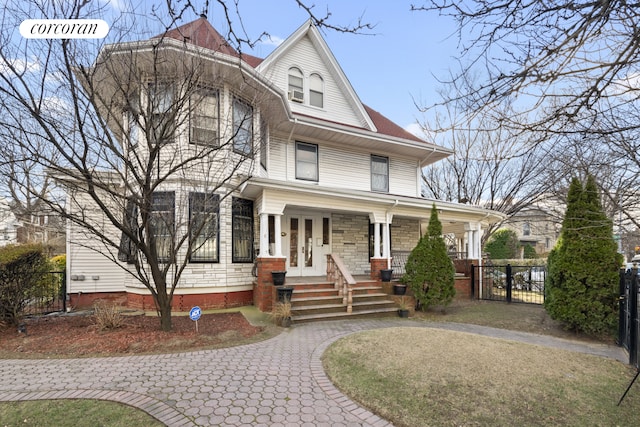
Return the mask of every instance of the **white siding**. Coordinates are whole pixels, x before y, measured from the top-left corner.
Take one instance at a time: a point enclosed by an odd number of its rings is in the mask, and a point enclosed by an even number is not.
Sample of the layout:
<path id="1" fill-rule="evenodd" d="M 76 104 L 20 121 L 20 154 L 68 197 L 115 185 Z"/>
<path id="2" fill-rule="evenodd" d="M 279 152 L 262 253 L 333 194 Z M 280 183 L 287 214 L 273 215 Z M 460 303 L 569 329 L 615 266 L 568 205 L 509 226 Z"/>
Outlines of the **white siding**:
<path id="1" fill-rule="evenodd" d="M 319 178 L 318 185 L 327 187 L 351 189 L 362 191 L 371 191 L 371 154 L 384 155 L 384 153 L 372 153 L 328 145 L 318 144 Z M 304 183 L 309 181 L 297 180 L 296 176 L 295 135 L 288 144 L 283 138 L 273 138 L 270 142 L 270 159 L 268 176 L 272 179 L 292 181 Z M 389 157 L 390 164 L 389 169 L 389 193 L 403 196 L 416 197 L 417 182 L 417 171 L 418 165 L 416 160 L 396 157 Z M 300 142 L 309 142 L 307 139 Z"/>
<path id="2" fill-rule="evenodd" d="M 67 278 L 69 285 L 68 292 L 74 294 L 80 292 L 86 293 L 93 292 L 119 292 L 124 291 L 124 283 L 125 271 L 114 263 L 113 259 L 117 259 L 117 250 L 104 244 L 94 236 L 78 226 L 69 226 L 67 237 L 69 245 Z M 91 209 L 85 209 L 88 218 L 94 225 L 117 242 L 120 236 L 116 229 L 106 221 L 104 214 L 95 207 Z M 86 200 L 78 200 L 84 207 L 93 205 Z M 79 209 L 78 205 L 68 202 L 68 206 L 73 206 L 74 209 Z"/>
<path id="3" fill-rule="evenodd" d="M 287 93 L 288 89 L 288 71 L 290 67 L 297 67 L 303 72 L 305 80 L 304 85 L 305 103 L 290 102 L 292 111 L 310 115 L 323 119 L 359 127 L 363 127 L 367 124 L 362 117 L 357 113 L 353 105 L 348 102 L 350 98 L 345 90 L 334 77 L 308 37 L 305 36 L 278 60 L 269 71 L 266 77 L 272 79 L 275 85 Z M 308 105 L 309 93 L 308 78 L 313 73 L 319 73 L 324 81 L 324 105 L 322 109 Z"/>
<path id="4" fill-rule="evenodd" d="M 19 224 L 10 208 L 8 203 L 4 199 L 0 198 L 0 246 L 3 246 L 17 243 L 17 229 Z"/>
<path id="5" fill-rule="evenodd" d="M 419 197 L 418 189 L 420 188 L 417 181 L 419 175 L 418 172 L 419 165 L 415 159 L 407 159 L 390 157 L 390 165 L 389 190 L 391 194 L 402 195 L 412 197 Z"/>

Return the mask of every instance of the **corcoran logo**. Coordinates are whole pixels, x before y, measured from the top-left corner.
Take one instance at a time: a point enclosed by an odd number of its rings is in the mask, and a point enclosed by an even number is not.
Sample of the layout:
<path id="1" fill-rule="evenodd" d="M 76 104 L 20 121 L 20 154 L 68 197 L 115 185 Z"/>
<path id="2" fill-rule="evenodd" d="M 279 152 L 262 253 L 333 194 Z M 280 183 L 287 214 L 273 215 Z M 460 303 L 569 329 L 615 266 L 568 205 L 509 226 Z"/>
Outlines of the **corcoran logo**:
<path id="1" fill-rule="evenodd" d="M 68 39 L 91 38 L 105 38 L 109 30 L 109 26 L 104 20 L 98 19 L 30 19 L 22 22 L 19 28 L 21 35 L 26 38 L 51 38 Z"/>

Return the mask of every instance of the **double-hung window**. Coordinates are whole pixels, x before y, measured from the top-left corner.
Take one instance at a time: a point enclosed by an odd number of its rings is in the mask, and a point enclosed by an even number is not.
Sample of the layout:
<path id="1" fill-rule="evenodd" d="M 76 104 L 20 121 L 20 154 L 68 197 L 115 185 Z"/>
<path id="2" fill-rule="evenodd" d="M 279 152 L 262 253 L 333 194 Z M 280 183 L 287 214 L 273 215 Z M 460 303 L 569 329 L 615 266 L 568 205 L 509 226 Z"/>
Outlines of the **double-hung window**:
<path id="1" fill-rule="evenodd" d="M 310 105 L 321 108 L 323 108 L 324 104 L 323 100 L 324 84 L 322 77 L 318 74 L 315 73 L 310 75 L 309 82 L 309 101 Z"/>
<path id="2" fill-rule="evenodd" d="M 191 193 L 189 197 L 189 221 L 191 245 L 190 258 L 190 262 L 219 262 L 219 196 L 215 194 L 201 193 Z"/>
<path id="3" fill-rule="evenodd" d="M 173 88 L 165 84 L 151 84 L 148 91 L 149 103 L 150 136 L 153 144 L 162 144 L 174 141 L 176 120 Z"/>
<path id="4" fill-rule="evenodd" d="M 150 228 L 152 241 L 149 244 L 154 244 L 157 255 L 158 262 L 166 263 L 171 262 L 174 258 L 175 210 L 175 192 L 155 192 L 152 196 L 152 202 L 150 216 Z"/>
<path id="5" fill-rule="evenodd" d="M 232 262 L 237 263 L 253 263 L 253 201 L 234 197 L 232 200 Z"/>
<path id="6" fill-rule="evenodd" d="M 385 193 L 389 191 L 389 159 L 385 157 L 373 155 L 371 157 L 371 190 L 378 192 L 385 192 Z"/>
<path id="7" fill-rule="evenodd" d="M 290 100 L 301 103 L 304 102 L 304 77 L 302 71 L 295 67 L 291 67 L 288 72 L 288 95 Z"/>
<path id="8" fill-rule="evenodd" d="M 140 116 L 140 102 L 138 93 L 135 93 L 129 96 L 127 104 L 125 108 L 124 114 L 126 121 L 126 126 L 124 129 L 125 132 L 126 146 L 132 148 L 136 146 L 140 138 L 141 133 Z"/>
<path id="9" fill-rule="evenodd" d="M 260 127 L 260 164 L 266 171 L 267 167 L 267 161 L 268 139 L 268 126 L 266 121 L 262 120 Z"/>
<path id="10" fill-rule="evenodd" d="M 236 98 L 233 101 L 233 148 L 234 152 L 247 156 L 250 156 L 253 152 L 253 108 L 248 104 Z"/>
<path id="11" fill-rule="evenodd" d="M 219 124 L 219 111 L 218 90 L 200 89 L 191 97 L 190 132 L 190 142 L 194 144 L 214 146 L 218 146 Z"/>
<path id="12" fill-rule="evenodd" d="M 310 181 L 318 181 L 318 145 L 300 142 L 296 142 L 296 178 L 298 179 Z"/>

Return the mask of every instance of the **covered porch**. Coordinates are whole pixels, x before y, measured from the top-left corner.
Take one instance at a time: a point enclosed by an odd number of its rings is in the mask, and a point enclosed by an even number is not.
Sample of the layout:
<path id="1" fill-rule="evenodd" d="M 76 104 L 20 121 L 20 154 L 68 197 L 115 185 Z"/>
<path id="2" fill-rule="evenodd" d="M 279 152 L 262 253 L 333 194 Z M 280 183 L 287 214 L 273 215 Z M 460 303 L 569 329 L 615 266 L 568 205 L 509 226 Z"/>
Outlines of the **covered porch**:
<path id="1" fill-rule="evenodd" d="M 468 259 L 479 259 L 481 252 L 480 243 L 483 231 L 492 223 L 502 218 L 498 214 L 481 208 L 420 198 L 338 189 L 328 189 L 309 185 L 255 178 L 243 188 L 243 194 L 255 200 L 258 233 L 257 280 L 254 289 L 254 301 L 262 311 L 269 311 L 273 297 L 264 293 L 272 294 L 271 271 L 287 271 L 287 279 L 326 276 L 328 255 L 336 255 L 349 275 L 379 280 L 379 270 L 392 268 L 393 253 L 407 253 L 413 249 L 427 228 L 431 207 L 435 202 L 449 245 L 450 252 Z"/>

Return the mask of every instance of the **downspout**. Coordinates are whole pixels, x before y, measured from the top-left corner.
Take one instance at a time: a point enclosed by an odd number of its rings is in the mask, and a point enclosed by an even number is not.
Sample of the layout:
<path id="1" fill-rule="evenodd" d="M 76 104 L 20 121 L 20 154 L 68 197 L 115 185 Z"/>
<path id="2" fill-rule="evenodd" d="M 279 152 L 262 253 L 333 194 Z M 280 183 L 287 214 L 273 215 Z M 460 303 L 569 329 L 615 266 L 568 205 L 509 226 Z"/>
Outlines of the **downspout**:
<path id="1" fill-rule="evenodd" d="M 387 209 L 385 217 L 386 221 L 386 227 L 388 227 L 387 239 L 385 243 L 388 247 L 387 258 L 387 269 L 391 269 L 391 264 L 392 260 L 391 257 L 390 234 L 391 234 L 390 227 L 389 215 L 394 208 L 399 204 L 399 200 L 397 198 L 392 205 Z"/>

